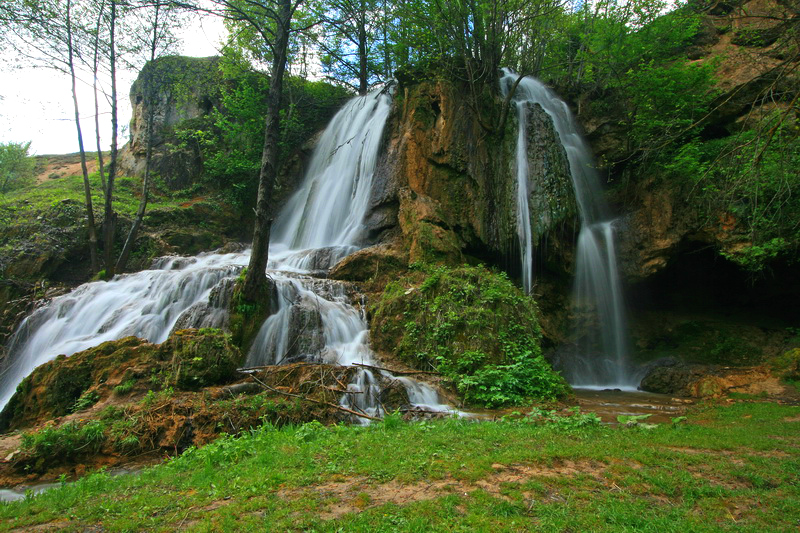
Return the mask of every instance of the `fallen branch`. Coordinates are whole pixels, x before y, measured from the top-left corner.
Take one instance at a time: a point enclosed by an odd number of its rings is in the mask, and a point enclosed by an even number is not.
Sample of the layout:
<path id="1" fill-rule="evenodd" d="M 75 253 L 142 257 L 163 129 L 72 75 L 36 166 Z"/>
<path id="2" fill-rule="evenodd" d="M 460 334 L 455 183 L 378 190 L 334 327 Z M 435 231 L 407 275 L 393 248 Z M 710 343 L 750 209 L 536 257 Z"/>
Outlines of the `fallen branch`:
<path id="1" fill-rule="evenodd" d="M 300 395 L 278 390 L 268 385 L 259 379 L 253 374 L 249 374 L 251 378 L 255 380 L 259 384 L 266 389 L 272 392 L 289 397 L 296 398 L 323 405 L 360 417 L 376 421 L 380 421 L 382 419 L 371 416 L 364 413 L 360 413 L 339 405 L 328 402 L 317 400 Z"/>
<path id="2" fill-rule="evenodd" d="M 396 375 L 408 375 L 421 374 L 436 375 L 440 375 L 440 372 L 430 371 L 408 371 L 396 370 L 377 366 L 358 363 L 354 363 L 353 366 L 363 367 L 376 370 L 382 371 L 386 371 Z"/>

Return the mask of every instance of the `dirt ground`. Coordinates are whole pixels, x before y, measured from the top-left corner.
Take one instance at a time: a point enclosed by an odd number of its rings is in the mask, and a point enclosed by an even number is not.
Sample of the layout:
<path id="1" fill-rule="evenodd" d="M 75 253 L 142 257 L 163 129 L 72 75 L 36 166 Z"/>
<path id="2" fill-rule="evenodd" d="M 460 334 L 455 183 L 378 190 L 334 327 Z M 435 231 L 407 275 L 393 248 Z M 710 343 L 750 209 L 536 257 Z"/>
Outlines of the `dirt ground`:
<path id="1" fill-rule="evenodd" d="M 56 179 L 71 176 L 77 176 L 82 175 L 81 163 L 79 153 L 73 154 L 45 155 L 37 157 L 36 178 L 36 183 L 40 184 L 52 179 Z M 87 159 L 87 169 L 90 174 L 98 170 L 98 163 L 95 152 L 86 153 Z"/>

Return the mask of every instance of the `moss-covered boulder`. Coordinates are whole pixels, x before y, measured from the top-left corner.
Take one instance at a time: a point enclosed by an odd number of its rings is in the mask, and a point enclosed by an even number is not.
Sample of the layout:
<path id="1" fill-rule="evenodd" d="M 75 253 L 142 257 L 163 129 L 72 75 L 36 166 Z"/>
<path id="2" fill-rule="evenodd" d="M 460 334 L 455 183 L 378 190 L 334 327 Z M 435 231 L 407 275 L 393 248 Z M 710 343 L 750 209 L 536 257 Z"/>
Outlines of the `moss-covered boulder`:
<path id="1" fill-rule="evenodd" d="M 178 330 L 163 344 L 153 344 L 135 337 L 128 337 L 115 341 L 110 341 L 68 357 L 62 355 L 38 368 L 21 382 L 12 398 L 0 414 L 0 432 L 20 427 L 85 409 L 113 394 L 125 394 L 134 389 L 148 390 L 172 387 L 189 390 L 233 381 L 237 376 L 236 369 L 243 361 L 241 352 L 220 329 Z"/>
<path id="2" fill-rule="evenodd" d="M 490 406 L 522 403 L 528 399 L 555 399 L 569 394 L 569 387 L 560 375 L 556 373 L 542 356 L 540 346 L 541 335 L 535 302 L 514 286 L 504 274 L 491 271 L 482 266 L 456 268 L 426 266 L 417 268 L 407 276 L 388 284 L 380 299 L 372 306 L 370 328 L 373 347 L 380 352 L 400 358 L 405 363 L 424 370 L 435 370 L 443 374 L 467 403 Z"/>
<path id="3" fill-rule="evenodd" d="M 170 362 L 174 369 L 174 382 L 180 389 L 195 390 L 204 387 L 232 381 L 236 376 L 236 370 L 243 362 L 240 350 L 231 342 L 231 338 L 220 330 L 207 328 L 199 330 L 181 330 L 174 333 L 167 342 L 172 358 Z"/>
<path id="4" fill-rule="evenodd" d="M 239 276 L 233 289 L 230 305 L 230 313 L 229 326 L 233 342 L 246 354 L 262 325 L 271 312 L 277 305 L 277 294 L 274 283 L 268 278 L 266 284 L 260 288 L 261 293 L 252 298 L 246 298 L 243 293 L 243 284 L 247 269 L 243 269 Z"/>

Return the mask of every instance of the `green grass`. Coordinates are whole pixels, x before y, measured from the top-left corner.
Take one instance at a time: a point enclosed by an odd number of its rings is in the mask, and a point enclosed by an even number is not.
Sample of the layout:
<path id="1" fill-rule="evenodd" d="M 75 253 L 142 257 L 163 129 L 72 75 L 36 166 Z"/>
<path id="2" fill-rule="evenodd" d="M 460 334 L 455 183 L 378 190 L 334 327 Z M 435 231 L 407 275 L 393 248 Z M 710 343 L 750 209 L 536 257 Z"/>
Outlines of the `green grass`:
<path id="1" fill-rule="evenodd" d="M 83 205 L 85 199 L 82 176 L 70 176 L 45 181 L 41 183 L 14 190 L 0 197 L 0 212 L 10 211 L 17 217 L 48 210 L 64 200 L 73 200 Z M 138 207 L 141 190 L 141 180 L 136 178 L 120 177 L 115 181 L 114 208 L 117 213 L 131 217 L 135 214 Z M 96 216 L 100 216 L 103 211 L 104 201 L 98 173 L 92 173 L 90 178 L 93 206 Z M 174 206 L 176 202 L 170 195 L 151 194 L 148 210 Z"/>
<path id="2" fill-rule="evenodd" d="M 189 529 L 193 531 L 247 530 L 370 531 L 796 531 L 800 521 L 800 421 L 800 408 L 761 403 L 738 403 L 728 407 L 701 408 L 691 413 L 688 423 L 660 426 L 655 429 L 588 427 L 565 430 L 556 426 L 509 421 L 496 423 L 453 420 L 407 424 L 393 421 L 365 428 L 311 424 L 281 429 L 266 427 L 239 438 L 228 437 L 137 474 L 112 478 L 103 472 L 23 501 L 0 506 L 0 530 L 47 524 L 75 531 L 96 525 L 110 531 Z"/>

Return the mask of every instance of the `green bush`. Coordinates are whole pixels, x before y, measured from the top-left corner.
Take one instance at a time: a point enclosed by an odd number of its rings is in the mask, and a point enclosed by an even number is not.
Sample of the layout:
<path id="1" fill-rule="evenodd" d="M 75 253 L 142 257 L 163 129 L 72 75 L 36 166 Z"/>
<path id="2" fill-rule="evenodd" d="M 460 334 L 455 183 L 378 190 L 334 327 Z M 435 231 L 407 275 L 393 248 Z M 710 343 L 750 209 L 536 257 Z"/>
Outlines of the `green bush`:
<path id="1" fill-rule="evenodd" d="M 95 453 L 100 449 L 105 439 L 106 422 L 99 420 L 93 420 L 85 423 L 81 421 L 73 421 L 66 423 L 59 427 L 48 426 L 38 431 L 22 435 L 21 449 L 22 457 L 19 461 L 31 469 L 38 471 L 44 471 L 48 465 L 57 464 L 71 460 L 81 455 Z"/>
<path id="2" fill-rule="evenodd" d="M 537 311 L 534 301 L 516 288 L 504 274 L 492 272 L 481 266 L 451 269 L 443 266 L 422 266 L 414 273 L 388 285 L 373 311 L 371 330 L 372 343 L 379 350 L 390 352 L 412 365 L 436 370 L 448 378 L 465 402 L 492 407 L 521 403 L 530 398 L 553 399 L 569 394 L 569 387 L 542 357 L 540 347 L 541 331 L 536 317 Z"/>
<path id="3" fill-rule="evenodd" d="M 31 142 L 23 143 L 18 143 L 11 142 L 7 143 L 0 143 L 0 194 L 4 194 L 9 191 L 15 189 L 20 188 L 32 182 L 34 174 L 35 161 L 29 154 Z"/>

